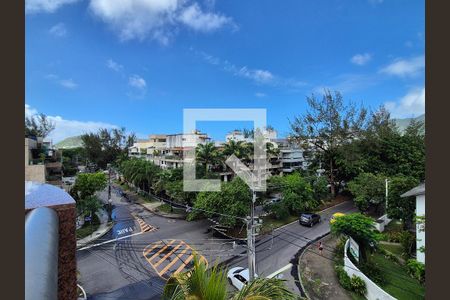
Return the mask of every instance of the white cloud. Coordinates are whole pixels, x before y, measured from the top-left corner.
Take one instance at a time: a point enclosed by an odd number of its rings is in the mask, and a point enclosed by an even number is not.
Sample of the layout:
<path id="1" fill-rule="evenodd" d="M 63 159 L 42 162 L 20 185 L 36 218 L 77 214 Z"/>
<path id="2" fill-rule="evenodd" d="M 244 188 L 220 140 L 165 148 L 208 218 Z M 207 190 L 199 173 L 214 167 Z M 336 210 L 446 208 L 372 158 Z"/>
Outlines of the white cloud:
<path id="1" fill-rule="evenodd" d="M 407 94 L 397 101 L 389 101 L 385 103 L 385 107 L 390 111 L 392 116 L 396 118 L 414 117 L 423 114 L 425 111 L 425 88 L 423 87 L 421 88 L 415 88 L 410 90 Z"/>
<path id="2" fill-rule="evenodd" d="M 255 95 L 256 97 L 261 98 L 268 96 L 264 93 L 260 92 L 256 92 Z"/>
<path id="3" fill-rule="evenodd" d="M 410 77 L 418 75 L 424 69 L 425 65 L 425 59 L 423 55 L 418 56 L 408 59 L 398 59 L 392 63 L 386 66 L 380 70 L 380 73 L 396 76 L 403 77 Z"/>
<path id="4" fill-rule="evenodd" d="M 186 25 L 191 28 L 198 31 L 208 32 L 216 30 L 222 27 L 227 24 L 233 24 L 231 18 L 218 14 L 207 12 L 203 12 L 198 4 L 194 3 L 182 11 L 179 17 L 179 20 Z"/>
<path id="5" fill-rule="evenodd" d="M 74 89 L 78 87 L 78 84 L 76 83 L 71 79 L 63 79 L 59 81 L 59 84 L 63 87 L 70 89 Z"/>
<path id="6" fill-rule="evenodd" d="M 338 91 L 343 93 L 356 91 L 364 89 L 374 85 L 378 84 L 380 80 L 377 76 L 364 74 L 342 74 L 335 77 L 330 84 L 322 84 L 314 88 L 313 89 L 313 93 L 322 94 L 326 88 L 332 91 Z"/>
<path id="7" fill-rule="evenodd" d="M 359 65 L 361 66 L 366 64 L 371 60 L 372 56 L 372 55 L 368 53 L 363 53 L 365 54 L 357 54 L 352 57 L 350 61 L 354 64 Z"/>
<path id="8" fill-rule="evenodd" d="M 118 128 L 118 126 L 112 124 L 101 122 L 87 121 L 67 120 L 60 116 L 48 116 L 49 120 L 53 121 L 55 124 L 55 130 L 51 132 L 48 138 L 52 140 L 56 143 L 68 137 L 84 134 L 84 133 L 95 132 L 102 128 L 112 129 L 113 128 Z M 27 104 L 25 104 L 25 116 L 29 117 L 38 113 L 38 111 Z"/>
<path id="9" fill-rule="evenodd" d="M 54 12 L 64 5 L 74 3 L 80 0 L 26 0 L 25 5 L 25 9 L 26 13 L 42 13 L 40 12 L 48 13 L 52 13 Z"/>
<path id="10" fill-rule="evenodd" d="M 49 29 L 49 33 L 54 36 L 57 37 L 64 37 L 67 35 L 67 31 L 66 27 L 64 23 L 58 23 Z"/>
<path id="11" fill-rule="evenodd" d="M 45 75 L 45 78 L 65 88 L 70 89 L 75 89 L 79 86 L 78 85 L 73 79 L 61 79 L 58 75 L 52 74 L 49 74 Z"/>
<path id="12" fill-rule="evenodd" d="M 274 76 L 270 71 L 258 69 L 249 69 L 246 65 L 235 72 L 237 74 L 236 75 L 254 80 L 255 82 L 262 83 L 268 83 L 274 80 Z"/>
<path id="13" fill-rule="evenodd" d="M 222 27 L 226 24 L 232 22 L 231 18 L 211 12 L 206 12 L 202 11 L 197 3 L 189 4 L 193 1 L 187 0 L 124 0 L 120 1 L 100 0 L 91 0 L 89 7 L 93 14 L 111 27 L 118 35 L 120 40 L 124 41 L 135 39 L 139 40 L 152 39 L 159 41 L 162 45 L 168 45 L 181 24 L 194 30 L 203 32 L 216 30 Z"/>
<path id="14" fill-rule="evenodd" d="M 120 64 L 116 62 L 111 59 L 109 59 L 108 61 L 107 59 L 106 65 L 108 68 L 117 72 L 121 71 L 123 69 L 123 65 Z"/>
<path id="15" fill-rule="evenodd" d="M 141 90 L 145 89 L 147 85 L 145 80 L 141 77 L 138 75 L 133 75 L 129 77 L 129 85 L 133 87 Z"/>
<path id="16" fill-rule="evenodd" d="M 271 71 L 262 69 L 254 69 L 247 66 L 238 66 L 231 63 L 226 60 L 221 60 L 221 59 L 208 54 L 202 51 L 198 51 L 193 48 L 189 49 L 199 56 L 205 61 L 210 64 L 215 66 L 220 69 L 224 71 L 229 72 L 236 76 L 252 80 L 253 81 L 258 84 L 262 84 L 280 87 L 285 87 L 293 89 L 297 89 L 306 85 L 306 83 L 302 81 L 298 80 L 294 78 L 284 78 L 280 76 L 274 75 Z"/>

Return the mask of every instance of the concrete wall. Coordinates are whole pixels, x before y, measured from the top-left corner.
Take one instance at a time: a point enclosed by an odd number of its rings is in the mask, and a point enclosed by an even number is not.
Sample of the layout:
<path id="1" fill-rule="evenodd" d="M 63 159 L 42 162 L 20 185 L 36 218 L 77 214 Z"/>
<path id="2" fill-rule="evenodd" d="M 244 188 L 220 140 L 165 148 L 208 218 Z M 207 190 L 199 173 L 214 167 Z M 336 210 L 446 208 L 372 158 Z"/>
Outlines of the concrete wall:
<path id="1" fill-rule="evenodd" d="M 25 181 L 33 181 L 38 182 L 45 183 L 46 179 L 46 170 L 45 165 L 25 165 Z"/>
<path id="2" fill-rule="evenodd" d="M 367 292 L 365 296 L 368 300 L 397 300 L 386 292 L 372 281 L 354 265 L 347 255 L 347 250 L 349 246 L 349 238 L 346 242 L 344 249 L 344 269 L 351 278 L 354 274 L 355 275 L 361 278 L 366 284 Z"/>
<path id="3" fill-rule="evenodd" d="M 387 214 L 384 215 L 377 219 L 377 221 L 380 221 L 380 223 L 376 222 L 375 225 L 376 229 L 380 232 L 383 232 L 386 225 L 388 225 L 391 221 L 393 219 L 389 219 L 387 216 Z"/>
<path id="4" fill-rule="evenodd" d="M 416 255 L 417 257 L 417 261 L 424 263 L 425 263 L 425 253 L 418 250 L 420 249 L 420 248 L 425 246 L 425 231 L 421 231 L 419 227 L 421 226 L 418 223 L 416 226 L 416 240 L 417 251 Z M 416 215 L 419 216 L 425 216 L 425 194 L 416 196 Z"/>

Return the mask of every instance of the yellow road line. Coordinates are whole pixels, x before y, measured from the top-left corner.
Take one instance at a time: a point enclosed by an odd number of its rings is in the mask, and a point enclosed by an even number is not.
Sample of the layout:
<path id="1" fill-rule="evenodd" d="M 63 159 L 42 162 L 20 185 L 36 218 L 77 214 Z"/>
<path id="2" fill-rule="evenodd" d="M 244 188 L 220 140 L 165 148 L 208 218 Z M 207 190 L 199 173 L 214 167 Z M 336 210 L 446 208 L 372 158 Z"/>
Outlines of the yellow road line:
<path id="1" fill-rule="evenodd" d="M 181 240 L 180 244 L 179 244 L 175 247 L 168 253 L 155 264 L 153 266 L 156 268 L 157 267 L 171 255 L 180 247 L 185 243 L 182 241 Z"/>
<path id="2" fill-rule="evenodd" d="M 173 265 L 181 258 L 188 249 L 189 248 L 186 248 L 176 256 L 164 269 L 157 273 L 161 276 Z"/>
<path id="3" fill-rule="evenodd" d="M 193 258 L 194 256 L 191 254 L 183 263 L 174 273 L 175 274 L 177 274 L 183 270 L 186 266 Z"/>
<path id="4" fill-rule="evenodd" d="M 170 242 L 163 247 L 155 254 L 149 259 L 146 259 L 150 262 L 152 260 L 162 252 L 176 240 L 171 240 Z"/>
<path id="5" fill-rule="evenodd" d="M 162 245 L 162 244 L 160 241 L 152 247 L 146 251 L 144 252 L 144 256 L 145 256 L 149 253 L 155 248 Z"/>

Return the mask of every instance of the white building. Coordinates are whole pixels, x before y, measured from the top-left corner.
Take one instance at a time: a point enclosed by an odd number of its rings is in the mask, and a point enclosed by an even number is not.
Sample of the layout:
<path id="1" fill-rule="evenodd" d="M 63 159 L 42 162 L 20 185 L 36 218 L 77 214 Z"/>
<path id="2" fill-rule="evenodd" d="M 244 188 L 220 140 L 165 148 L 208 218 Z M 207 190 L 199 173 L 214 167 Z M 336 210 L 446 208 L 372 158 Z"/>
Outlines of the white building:
<path id="1" fill-rule="evenodd" d="M 305 159 L 303 155 L 303 150 L 297 143 L 291 142 L 287 139 L 277 139 L 273 141 L 277 144 L 280 151 L 280 157 L 282 172 L 285 173 L 291 173 L 296 170 L 302 169 L 306 169 L 309 163 Z"/>
<path id="2" fill-rule="evenodd" d="M 422 184 L 401 195 L 401 197 L 411 197 L 415 196 L 416 200 L 416 216 L 421 217 L 425 217 L 425 183 Z M 417 250 L 416 255 L 417 261 L 425 263 L 425 252 L 421 251 L 425 246 L 425 229 L 424 225 L 416 223 L 416 244 Z"/>

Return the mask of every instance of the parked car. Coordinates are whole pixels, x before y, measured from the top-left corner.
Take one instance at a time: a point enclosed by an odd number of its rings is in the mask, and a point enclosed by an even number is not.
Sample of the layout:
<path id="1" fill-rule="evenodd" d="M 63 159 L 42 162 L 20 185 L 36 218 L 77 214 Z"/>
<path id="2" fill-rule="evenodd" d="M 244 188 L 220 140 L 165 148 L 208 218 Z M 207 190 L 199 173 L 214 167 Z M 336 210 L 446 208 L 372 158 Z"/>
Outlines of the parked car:
<path id="1" fill-rule="evenodd" d="M 299 222 L 302 226 L 303 225 L 312 227 L 314 225 L 321 222 L 321 216 L 317 214 L 311 213 L 303 213 L 300 215 Z"/>
<path id="2" fill-rule="evenodd" d="M 334 213 L 330 219 L 330 222 L 331 224 L 335 222 L 336 218 L 340 217 L 345 215 L 346 214 L 339 212 L 335 212 L 337 213 Z"/>
<path id="3" fill-rule="evenodd" d="M 235 267 L 233 268 L 232 268 L 228 271 L 227 276 L 229 283 L 237 289 L 240 290 L 248 283 L 249 279 L 249 268 Z M 256 273 L 254 277 L 257 277 Z"/>

